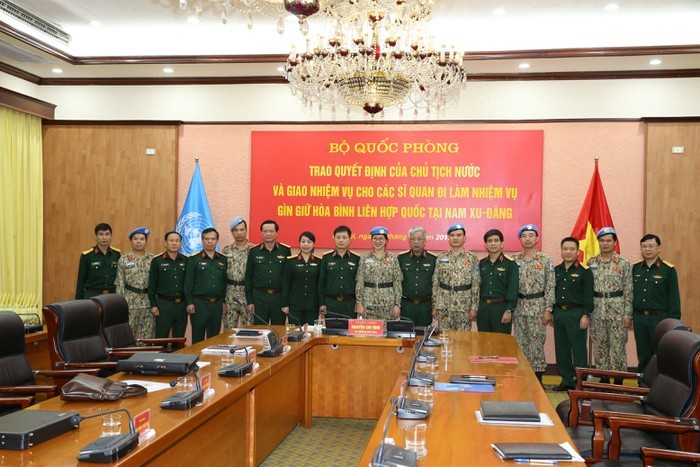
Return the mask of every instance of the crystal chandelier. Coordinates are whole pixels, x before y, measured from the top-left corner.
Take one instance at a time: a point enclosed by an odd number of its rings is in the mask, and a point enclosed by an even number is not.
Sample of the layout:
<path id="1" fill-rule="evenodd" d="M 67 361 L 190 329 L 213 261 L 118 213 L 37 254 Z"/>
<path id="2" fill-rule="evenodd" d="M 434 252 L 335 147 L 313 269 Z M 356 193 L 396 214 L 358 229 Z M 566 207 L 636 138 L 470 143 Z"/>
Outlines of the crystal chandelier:
<path id="1" fill-rule="evenodd" d="M 430 16 L 430 2 L 421 0 L 327 0 L 337 3 L 336 8 L 327 10 L 335 25 L 331 38 L 327 41 L 321 37 L 315 48 L 307 38 L 306 52 L 297 53 L 294 48 L 287 59 L 285 74 L 293 93 L 306 105 L 329 105 L 334 113 L 336 106 L 359 106 L 372 116 L 390 107 L 399 106 L 402 114 L 404 106 L 413 107 L 415 112 L 422 109 L 429 113 L 431 106 L 438 110 L 457 100 L 461 86 L 466 80 L 466 72 L 462 64 L 461 53 L 445 49 L 437 50 L 424 42 L 425 24 Z"/>

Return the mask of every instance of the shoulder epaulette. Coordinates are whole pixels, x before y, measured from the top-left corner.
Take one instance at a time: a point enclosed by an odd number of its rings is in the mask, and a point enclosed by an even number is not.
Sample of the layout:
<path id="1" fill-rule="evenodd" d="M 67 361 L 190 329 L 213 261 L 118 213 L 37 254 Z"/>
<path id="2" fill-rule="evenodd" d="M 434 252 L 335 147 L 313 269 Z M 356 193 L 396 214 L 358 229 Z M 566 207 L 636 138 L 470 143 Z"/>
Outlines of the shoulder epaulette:
<path id="1" fill-rule="evenodd" d="M 198 252 L 193 253 L 189 255 L 186 256 L 189 258 L 197 256 L 202 252 L 200 251 Z"/>
<path id="2" fill-rule="evenodd" d="M 90 253 L 94 251 L 94 248 L 90 248 L 82 252 L 82 255 L 85 255 Z"/>
<path id="3" fill-rule="evenodd" d="M 397 253 L 397 256 L 409 253 L 411 250 L 409 249 L 407 250 L 405 250 Z"/>
<path id="4" fill-rule="evenodd" d="M 118 248 L 112 247 L 110 246 L 111 249 L 121 254 L 121 250 Z"/>
<path id="5" fill-rule="evenodd" d="M 669 267 L 674 268 L 674 265 L 670 263 L 669 262 L 664 260 L 665 261 L 661 261 Z"/>
<path id="6" fill-rule="evenodd" d="M 425 250 L 427 254 L 432 256 L 437 257 L 437 254 L 431 252 L 427 250 Z"/>
<path id="7" fill-rule="evenodd" d="M 324 255 L 321 256 L 325 257 L 325 256 L 333 253 L 334 251 L 335 250 L 332 250 L 328 251 L 322 254 Z"/>
<path id="8" fill-rule="evenodd" d="M 585 269 L 589 269 L 589 266 L 588 265 L 581 262 L 578 263 Z"/>
<path id="9" fill-rule="evenodd" d="M 292 259 L 297 258 L 298 255 L 291 255 L 286 257 L 288 258 L 286 259 Z"/>
<path id="10" fill-rule="evenodd" d="M 167 251 L 168 250 L 163 250 L 165 251 L 162 251 L 154 255 L 154 257 L 160 257 L 164 255 Z"/>
<path id="11" fill-rule="evenodd" d="M 513 261 L 514 261 L 514 257 L 504 254 L 503 253 L 503 257 L 508 260 Z"/>
<path id="12" fill-rule="evenodd" d="M 291 250 L 291 246 L 280 242 L 278 242 L 278 244 L 287 248 L 290 248 Z"/>

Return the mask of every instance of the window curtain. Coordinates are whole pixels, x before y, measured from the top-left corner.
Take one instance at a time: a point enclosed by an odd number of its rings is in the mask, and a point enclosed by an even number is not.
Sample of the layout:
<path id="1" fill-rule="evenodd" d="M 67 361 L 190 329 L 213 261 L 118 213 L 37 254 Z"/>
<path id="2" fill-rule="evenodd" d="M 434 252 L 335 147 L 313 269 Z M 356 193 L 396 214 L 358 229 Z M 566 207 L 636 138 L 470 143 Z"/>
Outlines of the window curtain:
<path id="1" fill-rule="evenodd" d="M 32 313 L 40 315 L 42 292 L 43 216 L 42 137 L 42 126 L 40 118 L 5 108 L 0 107 L 0 306 L 0 310 L 11 310 L 33 321 L 37 318 Z"/>

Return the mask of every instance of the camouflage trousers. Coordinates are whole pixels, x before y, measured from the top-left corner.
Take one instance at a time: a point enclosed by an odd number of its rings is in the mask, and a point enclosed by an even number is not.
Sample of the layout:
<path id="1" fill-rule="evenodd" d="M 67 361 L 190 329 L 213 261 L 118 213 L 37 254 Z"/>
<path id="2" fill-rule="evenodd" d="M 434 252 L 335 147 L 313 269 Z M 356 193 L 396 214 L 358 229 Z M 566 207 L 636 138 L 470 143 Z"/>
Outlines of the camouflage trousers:
<path id="1" fill-rule="evenodd" d="M 447 310 L 446 312 L 438 310 L 438 316 L 440 316 L 441 312 L 445 314 L 440 319 L 439 325 L 442 330 L 471 331 L 471 322 L 469 310 Z"/>
<path id="2" fill-rule="evenodd" d="M 590 333 L 593 350 L 593 354 L 596 368 L 608 370 L 627 371 L 626 349 L 626 345 L 628 338 L 628 330 L 623 327 L 621 316 L 619 319 L 607 319 L 593 318 L 591 324 L 591 329 Z"/>
<path id="3" fill-rule="evenodd" d="M 393 305 L 388 305 L 384 306 L 380 305 L 374 305 L 370 306 L 366 306 L 366 317 L 369 319 L 394 320 L 397 319 L 391 315 L 391 310 L 393 307 Z"/>
<path id="4" fill-rule="evenodd" d="M 245 298 L 244 286 L 227 285 L 225 301 L 227 312 L 223 319 L 224 331 L 229 331 L 240 326 L 246 326 L 251 325 L 253 321 L 251 316 L 247 309 Z"/>
<path id="5" fill-rule="evenodd" d="M 514 319 L 514 336 L 519 344 L 534 372 L 545 372 L 546 366 L 544 347 L 546 336 L 545 324 L 543 324 L 540 316 L 516 316 Z"/>
<path id="6" fill-rule="evenodd" d="M 155 323 L 155 316 L 151 313 L 149 308 L 137 308 L 135 309 L 129 309 L 129 325 L 135 338 L 138 339 L 146 339 L 154 337 Z"/>

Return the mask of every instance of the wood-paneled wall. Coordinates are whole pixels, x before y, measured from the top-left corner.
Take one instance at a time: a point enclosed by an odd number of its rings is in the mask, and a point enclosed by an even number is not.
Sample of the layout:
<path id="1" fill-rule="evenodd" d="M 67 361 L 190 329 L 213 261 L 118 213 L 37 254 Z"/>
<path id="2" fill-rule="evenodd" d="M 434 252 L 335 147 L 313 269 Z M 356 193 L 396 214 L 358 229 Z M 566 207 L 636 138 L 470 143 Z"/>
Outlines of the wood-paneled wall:
<path id="1" fill-rule="evenodd" d="M 693 327 L 694 332 L 700 332 L 700 289 L 694 269 L 700 264 L 700 249 L 697 244 L 700 237 L 700 122 L 654 123 L 647 124 L 646 200 L 645 232 L 658 234 L 662 241 L 661 258 L 674 264 L 678 271 L 680 284 L 682 315 L 682 319 Z M 675 146 L 684 147 L 684 154 L 673 154 L 671 149 Z"/>
<path id="2" fill-rule="evenodd" d="M 155 253 L 163 250 L 162 235 L 174 227 L 176 221 L 178 145 L 178 125 L 77 125 L 46 124 L 43 129 L 44 193 L 44 247 L 43 304 L 74 298 L 79 257 L 81 252 L 95 244 L 94 225 L 105 221 L 113 227 L 113 246 L 129 251 L 128 233 L 135 227 L 146 226 L 151 229 L 148 250 Z M 156 155 L 146 155 L 146 148 L 156 149 Z"/>

